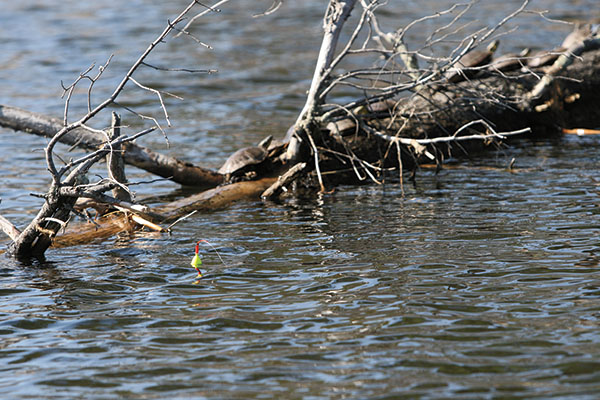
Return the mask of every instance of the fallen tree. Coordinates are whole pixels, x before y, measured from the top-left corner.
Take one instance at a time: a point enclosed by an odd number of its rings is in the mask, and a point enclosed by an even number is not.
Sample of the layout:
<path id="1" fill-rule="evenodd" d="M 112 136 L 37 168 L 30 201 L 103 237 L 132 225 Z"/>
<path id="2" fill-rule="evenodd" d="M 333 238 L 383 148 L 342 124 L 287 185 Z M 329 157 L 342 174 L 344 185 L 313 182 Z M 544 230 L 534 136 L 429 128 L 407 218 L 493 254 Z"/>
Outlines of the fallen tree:
<path id="1" fill-rule="evenodd" d="M 123 149 L 124 162 L 164 178 L 170 179 L 182 185 L 204 187 L 213 187 L 223 182 L 223 176 L 214 171 L 182 161 L 170 156 L 161 154 L 131 142 L 126 142 Z M 63 127 L 63 122 L 57 119 L 37 113 L 5 105 L 0 105 L 0 126 L 49 138 L 53 138 Z M 80 126 L 73 129 L 60 138 L 60 143 L 70 146 L 74 146 L 89 150 L 94 150 L 106 143 L 106 136 L 97 130 L 90 129 L 84 126 Z"/>
<path id="2" fill-rule="evenodd" d="M 526 134 L 553 135 L 565 128 L 599 125 L 600 43 L 597 32 L 590 28 L 577 28 L 562 47 L 545 52 L 550 60 L 548 65 L 540 65 L 536 56 L 513 55 L 517 67 L 507 71 L 491 61 L 493 50 L 476 58 L 477 50 L 502 36 L 499 29 L 528 8 L 528 1 L 496 24 L 453 40 L 459 31 L 455 25 L 474 3 L 459 5 L 421 20 L 457 13 L 452 22 L 439 28 L 412 52 L 404 42 L 405 33 L 412 25 L 386 33 L 377 21 L 376 13 L 381 4 L 375 1 L 331 0 L 324 18 L 324 37 L 306 103 L 284 140 L 264 148 L 254 148 L 236 161 L 242 167 L 226 175 L 155 153 L 132 143 L 133 139 L 154 129 L 162 130 L 156 119 L 154 126 L 131 137 L 113 137 L 84 125 L 102 108 L 114 103 L 123 85 L 108 99 L 77 122 L 67 124 L 68 97 L 76 84 L 86 76 L 92 83 L 100 76 L 90 77 L 87 70 L 71 87 L 65 88 L 67 98 L 63 122 L 7 106 L 0 106 L 0 125 L 52 138 L 46 150 L 47 162 L 53 180 L 41 211 L 31 224 L 22 232 L 5 219 L 0 219 L 0 228 L 12 239 L 11 252 L 17 255 L 41 255 L 52 244 L 59 246 L 78 244 L 125 230 L 147 228 L 166 232 L 179 220 L 197 211 L 223 207 L 242 198 L 275 198 L 302 188 L 325 191 L 339 183 L 370 181 L 378 184 L 397 175 L 402 185 L 404 170 L 414 171 L 423 162 L 436 163 L 440 168 L 448 157 L 468 153 L 505 140 L 512 136 Z M 122 154 L 124 161 L 179 183 L 205 188 L 224 185 L 151 209 L 103 194 L 117 188 L 127 190 L 126 182 L 115 178 L 117 172 L 109 172 L 109 177 L 91 185 L 80 179 L 94 162 Z M 54 165 L 53 150 L 58 142 L 82 147 L 94 152 L 59 169 Z M 58 237 L 58 229 L 65 228 L 72 212 L 84 212 L 89 205 L 77 201 L 82 198 L 90 199 L 98 211 L 97 218 L 71 228 Z M 169 34 L 196 3 L 192 2 L 165 30 L 134 65 L 123 81 L 128 81 L 149 51 Z M 356 70 L 340 68 L 347 57 L 372 58 L 372 66 Z M 361 10 L 346 42 L 340 45 L 340 32 L 358 3 Z M 328 101 L 340 88 L 356 90 L 356 100 L 343 104 Z M 441 42 L 458 43 L 449 54 L 440 56 L 433 52 Z M 135 82 L 138 87 L 157 93 L 168 123 L 168 117 L 160 92 Z"/>
<path id="3" fill-rule="evenodd" d="M 577 27 L 560 46 L 532 57 L 512 55 L 518 67 L 507 71 L 497 68 L 487 56 L 469 66 L 466 60 L 488 42 L 501 37 L 500 29 L 510 20 L 527 10 L 528 0 L 494 26 L 483 28 L 462 38 L 456 37 L 456 22 L 474 3 L 456 5 L 449 9 L 414 22 L 435 18 L 463 7 L 452 22 L 437 29 L 415 50 L 409 51 L 404 41 L 405 34 L 412 24 L 391 32 L 383 32 L 374 13 L 383 4 L 361 0 L 362 12 L 348 40 L 336 55 L 336 36 L 348 13 L 357 2 L 348 0 L 332 2 L 325 19 L 325 37 L 306 105 L 294 127 L 286 156 L 288 160 L 304 159 L 310 153 L 314 158 L 315 174 L 321 190 L 325 190 L 322 171 L 328 171 L 327 177 L 335 176 L 331 171 L 350 171 L 359 182 L 369 177 L 373 182 L 380 182 L 389 168 L 414 168 L 422 161 L 441 163 L 448 157 L 469 152 L 506 138 L 508 134 L 523 133 L 530 130 L 534 135 L 553 135 L 570 126 L 597 126 L 600 116 L 597 107 L 600 82 L 597 65 L 600 42 L 597 31 L 588 26 Z M 337 89 L 353 88 L 365 95 L 347 104 L 327 104 L 326 99 Z M 345 57 L 372 57 L 373 53 L 379 57 L 373 60 L 373 67 L 348 71 L 337 67 Z M 442 40 L 452 42 L 454 36 L 457 44 L 448 56 L 426 53 Z M 339 174 L 330 184 L 350 179 L 349 174 Z M 463 135 L 470 135 L 472 140 L 465 144 Z M 427 66 L 418 66 L 424 60 Z"/>

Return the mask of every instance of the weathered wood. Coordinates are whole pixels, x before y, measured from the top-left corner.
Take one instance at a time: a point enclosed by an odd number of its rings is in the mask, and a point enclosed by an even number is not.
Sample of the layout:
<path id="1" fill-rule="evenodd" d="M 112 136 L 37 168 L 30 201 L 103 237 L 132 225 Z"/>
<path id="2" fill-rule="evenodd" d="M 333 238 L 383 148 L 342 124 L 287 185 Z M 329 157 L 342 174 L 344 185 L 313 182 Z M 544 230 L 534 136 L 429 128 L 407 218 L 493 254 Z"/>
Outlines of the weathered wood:
<path id="1" fill-rule="evenodd" d="M 130 202 L 132 201 L 131 196 L 125 185 L 127 182 L 122 154 L 123 145 L 120 145 L 113 149 L 113 151 L 107 155 L 107 161 L 106 163 L 109 176 L 117 182 L 123 185 L 123 187 L 119 186 L 112 189 L 113 197 L 121 201 Z M 121 118 L 114 110 L 112 113 L 110 141 L 120 137 L 121 125 Z"/>
<path id="2" fill-rule="evenodd" d="M 53 248 L 57 248 L 75 246 L 105 239 L 123 231 L 133 232 L 135 225 L 124 213 L 116 213 L 104 216 L 96 221 L 97 225 L 91 223 L 79 224 L 71 228 L 65 233 L 54 238 L 52 245 Z"/>
<path id="3" fill-rule="evenodd" d="M 9 253 L 18 256 L 42 256 L 60 229 L 66 227 L 80 191 L 100 194 L 115 187 L 115 182 L 99 182 L 95 184 L 88 184 L 85 175 L 94 164 L 111 152 L 114 147 L 151 131 L 147 130 L 130 137 L 121 137 L 104 144 L 98 149 L 76 160 L 72 160 L 59 170 L 52 161 L 51 151 L 53 143 L 57 143 L 57 139 L 69 131 L 65 128 L 54 137 L 45 149 L 47 165 L 52 177 L 52 181 L 48 190 L 43 196 L 45 201 L 36 216 L 9 247 Z"/>
<path id="4" fill-rule="evenodd" d="M 310 87 L 307 96 L 306 102 L 296 121 L 285 156 L 286 159 L 295 162 L 300 161 L 302 150 L 302 131 L 306 129 L 311 123 L 315 116 L 316 109 L 319 104 L 319 97 L 325 86 L 326 79 L 331 71 L 330 71 L 341 58 L 339 56 L 335 58 L 336 46 L 342 31 L 342 27 L 350 15 L 355 5 L 356 0 L 330 0 L 324 19 L 324 34 Z"/>
<path id="5" fill-rule="evenodd" d="M 172 221 L 195 210 L 210 210 L 222 208 L 234 202 L 246 199 L 254 199 L 259 200 L 261 193 L 273 184 L 277 178 L 264 178 L 256 181 L 243 181 L 224 186 L 219 187 L 202 192 L 183 199 L 179 200 L 154 208 L 154 211 L 166 216 L 166 221 Z"/>
<path id="6" fill-rule="evenodd" d="M 7 219 L 4 217 L 0 215 L 0 231 L 2 231 L 13 240 L 13 241 L 17 239 L 21 232 Z"/>
<path id="7" fill-rule="evenodd" d="M 224 177 L 218 172 L 200 167 L 153 151 L 147 148 L 132 143 L 128 143 L 123 146 L 125 150 L 123 158 L 126 163 L 162 177 L 170 179 L 182 185 L 205 187 L 213 187 L 223 182 Z M 50 138 L 54 136 L 63 126 L 61 121 L 44 115 L 5 105 L 0 105 L 0 126 L 12 129 Z M 60 139 L 62 143 L 72 146 L 77 146 L 89 150 L 96 149 L 106 142 L 106 137 L 91 130 L 83 128 L 76 128 Z"/>
<path id="8" fill-rule="evenodd" d="M 333 58 L 340 30 L 354 4 L 355 0 L 331 0 L 326 17 L 326 31 L 307 102 L 295 125 L 295 133 L 288 148 L 287 158 L 294 161 L 308 160 L 307 167 L 296 166 L 304 170 L 315 169 L 323 191 L 321 175 L 342 170 L 353 171 L 357 177 L 369 175 L 377 182 L 373 174 L 384 172 L 390 161 L 403 164 L 402 151 L 410 153 L 416 163 L 423 154 L 439 163 L 452 149 L 453 135 L 463 131 L 471 138 L 495 131 L 522 131 L 531 126 L 538 134 L 558 133 L 565 126 L 598 124 L 600 95 L 599 52 L 590 51 L 577 58 L 585 49 L 574 48 L 544 76 L 544 70 L 511 72 L 506 74 L 490 72 L 477 73 L 471 80 L 457 84 L 447 84 L 447 80 L 437 80 L 435 71 L 403 92 L 384 92 L 361 103 L 331 108 L 341 112 L 336 115 L 334 111 L 316 115 L 330 87 L 326 85 L 329 75 L 351 46 L 352 39 L 339 56 Z M 284 183 L 275 184 L 275 178 L 264 178 L 257 181 L 241 182 L 208 190 L 193 196 L 156 207 L 152 212 L 161 217 L 163 223 L 176 220 L 192 211 L 222 208 L 238 200 L 271 196 L 270 186 L 275 195 Z M 126 162 L 186 185 L 213 186 L 223 181 L 223 176 L 128 143 L 124 146 Z M 136 227 L 131 218 L 132 206 L 114 215 L 100 220 L 101 229 L 91 224 L 79 224 L 74 231 L 54 238 L 57 226 L 52 225 L 51 233 L 44 237 L 48 225 L 34 225 L 28 228 L 43 234 L 30 247 L 40 254 L 53 239 L 55 246 L 82 243 Z M 63 127 L 62 122 L 0 105 L 0 125 L 33 132 L 51 137 Z M 61 138 L 66 143 L 94 149 L 105 143 L 105 136 L 81 127 Z M 65 220 L 63 213 L 71 204 L 60 204 L 57 210 L 47 210 L 46 224 L 55 224 Z M 299 152 L 300 134 L 307 139 L 303 147 L 313 153 L 314 161 Z M 343 118 L 348 118 L 355 134 L 344 137 Z M 389 154 L 393 144 L 397 147 L 397 157 Z M 429 138 L 426 144 L 419 143 L 422 138 Z M 21 113 L 16 117 L 10 113 L 16 110 Z M 386 106 L 378 110 L 377 104 Z"/>
<path id="9" fill-rule="evenodd" d="M 478 79 L 431 89 L 408 98 L 399 99 L 387 115 L 356 114 L 353 121 L 341 114 L 342 119 L 324 128 L 325 141 L 319 145 L 345 154 L 348 148 L 359 158 L 372 162 L 381 161 L 392 140 L 383 140 L 369 132 L 375 130 L 391 137 L 399 133 L 401 137 L 411 139 L 431 138 L 451 136 L 462 127 L 476 120 L 486 120 L 497 132 L 521 130 L 528 127 L 532 129 L 531 136 L 549 136 L 562 134 L 562 128 L 594 128 L 600 125 L 600 49 L 582 53 L 579 58 L 572 58 L 572 63 L 552 77 L 552 85 L 547 86 L 540 96 L 526 102 L 528 95 L 540 81 L 540 75 L 524 74 L 518 71 L 502 74 L 488 73 Z M 451 143 L 437 147 L 435 151 L 430 147 L 430 152 L 441 151 L 435 155 L 445 158 L 444 154 L 454 156 L 484 148 L 485 142 L 473 141 L 467 144 L 455 145 Z M 334 156 L 321 163 L 323 170 L 348 167 L 335 162 Z M 463 134 L 485 133 L 485 129 L 474 125 L 473 129 L 465 130 Z M 387 165 L 397 165 L 397 160 L 393 153 L 388 153 Z M 359 121 L 361 129 L 358 135 L 354 120 Z M 341 133 L 335 128 L 348 125 Z M 404 157 L 404 161 L 411 162 L 410 157 Z"/>
<path id="10" fill-rule="evenodd" d="M 41 256 L 51 244 L 57 232 L 64 227 L 72 209 L 76 201 L 76 197 L 64 197 L 60 196 L 56 193 L 49 192 L 45 201 L 40 210 L 34 219 L 9 246 L 9 253 L 18 256 Z"/>
<path id="11" fill-rule="evenodd" d="M 163 224 L 173 221 L 195 210 L 213 210 L 225 207 L 237 201 L 248 199 L 260 200 L 260 194 L 275 182 L 277 178 L 264 178 L 260 180 L 239 182 L 211 189 L 201 193 L 153 208 L 143 214 L 156 222 L 161 219 Z M 114 213 L 103 217 L 92 223 L 82 223 L 68 228 L 66 232 L 54 238 L 52 247 L 68 247 L 88 243 L 96 240 L 105 239 L 123 231 L 132 231 L 136 229 L 135 221 L 130 220 L 129 213 Z M 152 218 L 160 214 L 161 218 Z"/>
<path id="12" fill-rule="evenodd" d="M 544 76 L 536 85 L 531 92 L 527 94 L 527 100 L 530 102 L 545 95 L 550 89 L 554 81 L 560 76 L 557 76 L 577 59 L 584 51 L 594 50 L 600 48 L 600 38 L 595 39 L 590 38 L 580 41 L 581 42 L 576 41 L 567 49 L 565 49 L 563 53 L 559 55 L 557 59 L 552 66 L 547 69 Z M 531 106 L 529 103 L 527 106 Z"/>
<path id="13" fill-rule="evenodd" d="M 306 168 L 308 164 L 304 162 L 296 164 L 286 172 L 278 178 L 276 182 L 267 189 L 261 194 L 261 198 L 266 199 L 271 199 L 276 197 L 280 195 L 285 189 L 286 185 L 288 185 L 298 177 Z"/>

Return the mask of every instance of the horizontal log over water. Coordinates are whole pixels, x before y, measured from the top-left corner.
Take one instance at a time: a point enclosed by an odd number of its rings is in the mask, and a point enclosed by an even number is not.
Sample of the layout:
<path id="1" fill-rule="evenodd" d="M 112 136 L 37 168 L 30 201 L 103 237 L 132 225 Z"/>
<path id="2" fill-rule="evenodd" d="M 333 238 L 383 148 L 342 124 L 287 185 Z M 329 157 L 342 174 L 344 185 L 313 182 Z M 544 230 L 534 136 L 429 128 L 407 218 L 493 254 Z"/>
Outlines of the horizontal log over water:
<path id="1" fill-rule="evenodd" d="M 177 159 L 173 157 L 161 154 L 133 143 L 128 143 L 124 145 L 125 151 L 123 155 L 124 162 L 154 174 L 174 181 L 182 185 L 205 187 L 213 187 L 223 182 L 224 176 L 215 171 L 197 166 Z M 49 138 L 53 137 L 63 126 L 61 120 L 11 106 L 0 105 L 0 126 Z M 106 137 L 89 129 L 81 128 L 76 128 L 61 139 L 61 143 L 90 150 L 94 150 L 106 142 Z"/>
<path id="2" fill-rule="evenodd" d="M 219 187 L 202 192 L 176 201 L 154 208 L 154 211 L 166 216 L 166 221 L 172 221 L 193 211 L 210 210 L 222 208 L 234 202 L 246 199 L 254 199 L 259 200 L 262 193 L 274 183 L 277 181 L 277 178 L 264 178 L 254 181 L 243 181 Z"/>
<path id="3" fill-rule="evenodd" d="M 159 222 L 164 229 L 168 223 L 176 220 L 194 211 L 203 211 L 223 208 L 237 201 L 248 199 L 260 200 L 260 194 L 275 182 L 277 178 L 264 178 L 259 180 L 239 182 L 215 188 L 169 203 L 154 208 L 151 210 L 164 216 L 162 221 L 155 218 L 155 222 Z M 79 245 L 106 238 L 122 231 L 135 230 L 135 223 L 131 221 L 125 213 L 113 213 L 99 219 L 95 225 L 91 223 L 81 223 L 67 229 L 65 233 L 58 236 L 53 240 L 52 247 L 57 248 Z"/>

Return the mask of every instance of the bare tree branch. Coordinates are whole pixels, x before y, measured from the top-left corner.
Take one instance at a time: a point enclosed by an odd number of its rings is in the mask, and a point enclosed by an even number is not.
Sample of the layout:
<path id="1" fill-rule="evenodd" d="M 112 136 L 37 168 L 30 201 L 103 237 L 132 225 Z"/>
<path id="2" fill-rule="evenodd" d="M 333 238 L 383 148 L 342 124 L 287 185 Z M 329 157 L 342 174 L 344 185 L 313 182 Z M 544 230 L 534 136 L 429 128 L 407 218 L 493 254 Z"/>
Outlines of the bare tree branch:
<path id="1" fill-rule="evenodd" d="M 299 134 L 303 129 L 302 124 L 307 125 L 312 118 L 314 118 L 315 111 L 325 76 L 333 61 L 336 47 L 343 25 L 354 7 L 356 0 L 330 0 L 324 19 L 324 35 L 311 84 L 307 97 L 307 101 L 299 115 L 294 127 L 295 132 L 290 141 L 286 155 L 287 160 L 295 160 L 299 157 L 301 140 Z"/>
<path id="2" fill-rule="evenodd" d="M 94 163 L 112 153 L 114 147 L 133 140 L 153 130 L 154 126 L 131 137 L 123 136 L 107 141 L 100 149 L 67 164 L 59 170 L 54 161 L 54 149 L 57 143 L 70 132 L 78 128 L 84 127 L 86 123 L 109 105 L 114 104 L 126 85 L 130 80 L 139 87 L 157 94 L 168 125 L 171 125 L 161 92 L 143 85 L 133 78 L 134 73 L 147 57 L 174 29 L 176 25 L 183 21 L 188 12 L 199 2 L 194 0 L 172 21 L 163 30 L 132 65 L 110 95 L 103 101 L 92 108 L 91 97 L 94 84 L 100 77 L 110 62 L 112 55 L 104 66 L 100 67 L 96 75 L 90 77 L 89 72 L 94 68 L 93 64 L 86 70 L 68 87 L 63 87 L 66 98 L 63 120 L 63 127 L 54 135 L 45 148 L 46 163 L 52 178 L 43 206 L 28 227 L 23 230 L 13 242 L 10 251 L 18 255 L 29 254 L 43 254 L 60 228 L 64 228 L 68 221 L 77 197 L 65 196 L 65 190 L 71 188 L 77 190 L 81 183 L 83 176 Z M 78 83 L 85 79 L 90 81 L 87 93 L 87 113 L 76 121 L 68 123 L 69 104 Z M 104 191 L 104 185 L 93 185 L 92 191 Z M 166 135 L 154 117 L 149 117 L 162 132 Z M 118 184 L 112 179 L 109 186 L 114 187 Z"/>
<path id="3" fill-rule="evenodd" d="M 0 230 L 2 230 L 8 237 L 14 241 L 19 237 L 21 233 L 9 220 L 4 217 L 0 215 Z"/>
<path id="4" fill-rule="evenodd" d="M 176 68 L 168 68 L 149 64 L 145 62 L 144 62 L 140 65 L 143 65 L 156 70 L 163 71 L 185 72 L 192 73 L 206 73 L 210 74 L 219 72 L 215 69 L 198 69 Z"/>
<path id="5" fill-rule="evenodd" d="M 179 37 L 182 33 L 188 34 L 187 29 L 199 18 L 205 15 L 210 12 L 215 12 L 217 13 L 221 11 L 218 7 L 228 2 L 230 0 L 221 0 L 211 6 L 206 5 L 197 1 L 196 2 L 207 9 L 199 13 L 193 17 L 188 22 L 175 37 Z"/>

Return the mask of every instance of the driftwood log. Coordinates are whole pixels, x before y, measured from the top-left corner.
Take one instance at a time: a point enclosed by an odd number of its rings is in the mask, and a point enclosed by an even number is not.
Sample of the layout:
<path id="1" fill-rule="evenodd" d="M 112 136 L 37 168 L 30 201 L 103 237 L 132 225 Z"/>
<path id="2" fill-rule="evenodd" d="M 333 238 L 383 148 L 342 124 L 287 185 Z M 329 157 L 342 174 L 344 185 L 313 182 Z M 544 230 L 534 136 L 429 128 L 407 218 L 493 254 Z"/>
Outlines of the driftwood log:
<path id="1" fill-rule="evenodd" d="M 207 190 L 183 199 L 161 205 L 145 213 L 139 213 L 143 215 L 145 220 L 158 224 L 166 231 L 169 224 L 195 211 L 208 211 L 226 207 L 234 202 L 252 198 L 259 199 L 262 192 L 275 182 L 276 178 L 264 178 L 259 180 L 239 182 Z M 104 239 L 122 231 L 134 231 L 144 225 L 131 217 L 139 214 L 134 210 L 124 210 L 120 212 L 109 214 L 100 218 L 94 223 L 90 222 L 76 225 L 54 239 L 53 247 L 62 247 L 73 246 L 88 243 L 95 240 Z"/>
<path id="2" fill-rule="evenodd" d="M 123 145 L 124 149 L 123 158 L 125 163 L 132 165 L 164 178 L 170 179 L 182 185 L 202 187 L 213 187 L 223 182 L 224 176 L 215 171 L 200 167 L 173 157 L 161 154 L 133 143 L 127 143 Z M 62 120 L 33 112 L 5 105 L 0 105 L 0 126 L 41 136 L 51 138 L 63 127 Z M 96 131 L 91 130 L 84 127 L 78 127 L 62 137 L 60 142 L 67 145 L 80 147 L 89 150 L 95 150 L 106 142 L 106 137 Z"/>
<path id="3" fill-rule="evenodd" d="M 371 116 L 360 114 L 363 124 L 357 135 L 354 126 L 340 132 L 336 127 L 348 122 L 341 119 L 334 123 L 328 123 L 315 137 L 320 138 L 321 156 L 321 169 L 326 183 L 332 185 L 339 181 L 339 174 L 329 174 L 333 171 L 349 170 L 349 158 L 330 156 L 336 151 L 346 153 L 344 146 L 349 146 L 356 157 L 376 163 L 382 161 L 382 156 L 389 145 L 390 138 L 383 137 L 381 126 L 386 126 L 396 113 L 409 113 L 411 109 L 421 109 L 422 113 L 419 118 L 408 121 L 402 131 L 402 137 L 408 140 L 416 140 L 448 137 L 462 126 L 477 119 L 483 119 L 498 131 L 512 131 L 528 127 L 532 128 L 531 135 L 544 136 L 561 134 L 563 128 L 580 127 L 595 127 L 600 125 L 600 72 L 600 49 L 583 53 L 581 58 L 565 69 L 543 97 L 525 107 L 515 104 L 507 105 L 510 98 L 522 98 L 535 87 L 536 81 L 530 74 L 513 79 L 492 75 L 442 88 L 429 99 L 417 97 L 410 100 L 394 102 L 385 112 L 379 111 Z M 225 207 L 233 202 L 245 199 L 259 199 L 262 194 L 269 199 L 274 191 L 281 193 L 282 182 L 291 183 L 286 179 L 264 178 L 259 180 L 238 182 L 201 192 L 192 196 L 153 208 L 151 213 L 141 213 L 144 217 L 164 227 L 191 212 L 216 209 Z M 124 211 L 99 219 L 96 224 L 86 223 L 76 225 L 54 239 L 53 245 L 59 247 L 82 244 L 96 239 L 108 237 L 120 231 L 136 229 L 137 223 L 130 218 L 136 213 Z M 453 146 L 447 143 L 443 145 L 432 143 L 427 146 L 437 159 L 442 154 L 470 151 L 483 147 L 481 140 L 471 140 L 469 145 Z M 482 86 L 492 91 L 494 96 L 503 96 L 502 104 L 484 99 L 474 99 L 469 96 L 474 87 L 480 91 Z M 398 158 L 392 152 L 385 161 L 386 165 L 397 165 Z M 315 175 L 313 162 L 312 172 L 304 176 L 314 180 Z M 412 158 L 404 158 L 405 167 L 410 166 Z M 125 159 L 131 159 L 128 148 L 123 155 Z M 308 169 L 304 163 L 293 171 Z M 423 153 L 420 157 L 423 162 L 430 160 Z M 482 124 L 477 131 L 485 128 Z M 21 116 L 28 114 L 20 112 Z"/>
<path id="4" fill-rule="evenodd" d="M 600 41 L 597 31 L 557 52 L 560 56 L 551 67 L 528 67 L 512 72 L 502 72 L 481 65 L 465 82 L 450 82 L 445 73 L 464 56 L 487 39 L 508 19 L 526 9 L 527 0 L 514 13 L 483 33 L 479 40 L 476 35 L 465 38 L 440 71 L 434 67 L 418 69 L 416 54 L 410 55 L 400 33 L 384 34 L 378 26 L 374 12 L 381 4 L 376 1 L 360 2 L 363 8 L 357 25 L 339 54 L 335 54 L 342 26 L 356 4 L 356 0 L 330 0 L 324 20 L 325 34 L 306 104 L 282 144 L 270 150 L 267 159 L 243 177 L 246 181 L 231 183 L 221 174 L 152 151 L 134 144 L 131 140 L 107 142 L 107 134 L 85 128 L 85 122 L 97 113 L 97 108 L 76 123 L 66 127 L 66 114 L 63 121 L 7 106 L 0 106 L 0 125 L 52 138 L 46 152 L 54 183 L 46 196 L 54 207 L 42 221 L 48 223 L 43 227 L 32 224 L 22 232 L 5 219 L 0 217 L 0 228 L 14 241 L 29 231 L 44 236 L 35 253 L 42 254 L 51 241 L 54 246 L 74 245 L 143 226 L 162 232 L 193 212 L 223 207 L 235 201 L 248 198 L 274 198 L 290 192 L 289 188 L 304 187 L 325 190 L 336 184 L 370 180 L 381 184 L 391 169 L 399 173 L 401 184 L 403 171 L 433 160 L 439 166 L 449 157 L 472 152 L 515 135 L 525 134 L 539 136 L 555 135 L 567 129 L 596 127 L 600 125 Z M 113 145 L 121 147 L 124 162 L 184 185 L 213 188 L 187 198 L 148 209 L 101 194 L 121 185 L 117 179 L 95 184 L 93 194 L 77 181 L 78 171 L 85 171 L 86 159 L 61 183 L 62 173 L 54 166 L 51 149 L 58 140 L 66 144 L 93 150 L 96 158 L 113 152 Z M 382 43 L 391 44 L 393 51 L 381 50 L 387 58 L 398 54 L 407 68 L 390 71 L 382 69 L 376 75 L 397 74 L 404 78 L 385 87 L 355 85 L 366 96 L 348 104 L 327 104 L 326 97 L 336 86 L 355 77 L 370 82 L 371 70 L 336 74 L 336 68 L 342 59 L 349 54 L 372 53 L 371 49 L 353 47 L 370 20 Z M 117 211 L 96 221 L 79 224 L 56 237 L 57 228 L 64 227 L 78 197 L 91 198 Z M 131 79 L 131 72 L 173 26 L 169 26 L 136 63 L 123 82 Z M 100 106 L 111 104 L 117 92 Z"/>
<path id="5" fill-rule="evenodd" d="M 356 181 L 351 159 L 346 155 L 349 149 L 357 159 L 388 166 L 398 166 L 398 157 L 389 150 L 391 138 L 382 127 L 390 125 L 390 121 L 403 115 L 413 115 L 403 123 L 399 137 L 408 140 L 430 140 L 431 144 L 424 145 L 435 158 L 481 149 L 485 145 L 480 139 L 457 145 L 431 142 L 435 138 L 446 138 L 468 123 L 477 120 L 484 120 L 498 132 L 515 130 L 532 127 L 531 135 L 544 136 L 560 134 L 563 128 L 584 127 L 598 127 L 600 121 L 600 50 L 593 50 L 584 53 L 562 71 L 540 98 L 527 104 L 513 100 L 525 98 L 539 81 L 533 74 L 514 73 L 514 77 L 489 74 L 473 80 L 439 88 L 430 97 L 418 96 L 402 100 L 385 100 L 386 107 L 369 113 L 358 108 L 375 104 L 362 101 L 355 102 L 358 113 L 351 118 L 335 117 L 313 134 L 321 151 L 319 161 L 326 184 L 333 185 L 340 182 Z M 257 199 L 273 184 L 272 190 L 265 193 L 265 197 L 271 197 L 273 189 L 281 194 L 281 182 L 272 177 L 255 181 L 238 182 L 199 193 L 190 197 L 156 207 L 144 217 L 163 226 L 195 210 L 207 210 L 225 207 L 233 202 L 245 199 Z M 53 245 L 59 247 L 80 244 L 140 226 L 130 219 L 134 213 L 125 211 L 119 214 L 99 219 L 96 224 L 86 223 L 76 225 L 54 239 Z M 22 110 L 4 106 L 0 108 L 2 125 L 31 133 L 49 135 L 57 128 L 58 121 Z M 167 156 L 156 156 L 153 152 L 135 145 L 128 144 L 123 155 L 127 162 L 137 166 L 144 165 L 135 161 L 141 159 L 148 165 L 155 165 L 145 170 L 161 170 L 160 176 L 168 175 L 173 169 L 160 164 L 160 160 L 170 160 L 166 165 L 187 165 Z M 74 131 L 74 135 L 65 137 L 66 144 L 92 148 L 102 143 L 97 134 L 81 128 Z M 198 167 L 189 166 L 193 173 L 189 174 L 190 179 L 204 179 L 204 185 L 215 184 L 224 178 L 218 173 Z M 420 155 L 413 151 L 410 157 L 401 158 L 405 168 L 416 165 L 415 160 L 431 162 L 423 150 Z M 304 180 L 315 181 L 314 161 L 306 160 L 310 167 L 302 164 L 302 170 L 313 171 L 304 175 Z M 490 94 L 490 98 L 474 98 L 471 93 L 484 90 Z M 474 126 L 476 132 L 485 131 L 485 125 Z M 336 174 L 335 171 L 347 171 L 347 174 Z M 359 121 L 358 130 L 353 121 Z"/>

